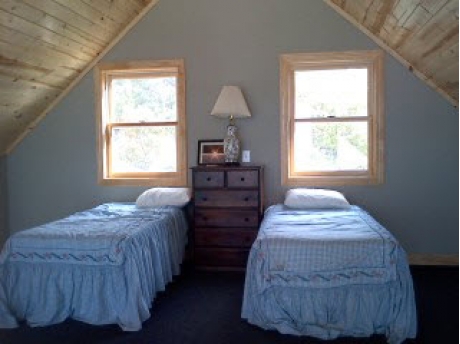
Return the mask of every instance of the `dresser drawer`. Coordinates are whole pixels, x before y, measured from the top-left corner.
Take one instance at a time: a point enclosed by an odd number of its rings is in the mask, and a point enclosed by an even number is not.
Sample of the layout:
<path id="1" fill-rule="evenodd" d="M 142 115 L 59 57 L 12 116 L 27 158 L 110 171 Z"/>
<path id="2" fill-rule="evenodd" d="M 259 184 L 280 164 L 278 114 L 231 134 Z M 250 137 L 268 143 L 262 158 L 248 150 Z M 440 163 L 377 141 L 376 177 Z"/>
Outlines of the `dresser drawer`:
<path id="1" fill-rule="evenodd" d="M 196 248 L 194 254 L 195 264 L 201 266 L 218 267 L 246 267 L 248 257 L 249 253 L 249 249 L 211 248 Z"/>
<path id="2" fill-rule="evenodd" d="M 193 237 L 193 254 L 195 266 L 199 269 L 229 271 L 243 270 L 246 266 L 248 257 L 251 247 L 256 239 L 263 209 L 263 167 L 253 165 L 231 166 L 224 165 L 220 166 L 197 166 L 192 168 L 193 174 L 193 222 L 194 226 Z"/>
<path id="3" fill-rule="evenodd" d="M 247 170 L 245 171 L 231 171 L 227 172 L 227 185 L 229 188 L 252 187 L 258 187 L 258 171 Z"/>
<path id="4" fill-rule="evenodd" d="M 257 207 L 259 203 L 259 195 L 258 191 L 249 190 L 245 191 L 234 191 L 212 190 L 199 190 L 201 191 L 196 191 L 194 195 L 195 199 L 195 205 L 202 207 Z"/>
<path id="5" fill-rule="evenodd" d="M 209 188 L 218 187 L 224 187 L 224 172 L 222 171 L 198 171 L 193 174 L 194 178 L 194 186 L 198 188 L 202 188 L 211 187 Z"/>
<path id="6" fill-rule="evenodd" d="M 259 221 L 259 216 L 257 210 L 238 210 L 216 209 L 211 209 L 195 208 L 195 227 L 200 227 L 258 227 Z"/>
<path id="7" fill-rule="evenodd" d="M 254 241 L 257 236 L 258 231 L 253 229 L 237 228 L 195 228 L 195 246 L 234 247 L 250 248 Z"/>

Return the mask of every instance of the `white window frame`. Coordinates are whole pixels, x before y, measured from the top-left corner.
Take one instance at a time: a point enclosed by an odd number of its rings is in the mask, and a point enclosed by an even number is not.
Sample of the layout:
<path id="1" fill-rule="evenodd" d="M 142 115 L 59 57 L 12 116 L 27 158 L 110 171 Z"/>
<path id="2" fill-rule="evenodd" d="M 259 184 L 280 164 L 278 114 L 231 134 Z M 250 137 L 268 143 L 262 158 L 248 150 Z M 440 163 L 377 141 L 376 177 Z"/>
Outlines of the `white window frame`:
<path id="1" fill-rule="evenodd" d="M 137 185 L 160 186 L 187 186 L 187 165 L 185 99 L 185 81 L 184 60 L 175 60 L 139 61 L 99 63 L 95 68 L 96 111 L 97 127 L 98 183 L 104 185 Z M 123 123 L 110 123 L 110 116 L 111 106 L 110 102 L 111 92 L 111 80 L 116 79 L 137 77 L 141 78 L 150 77 L 164 77 L 174 76 L 177 80 L 177 120 L 172 122 Z M 117 127 L 145 127 L 171 125 L 176 126 L 176 142 L 177 172 L 142 172 L 114 173 L 111 169 L 111 131 Z"/>
<path id="2" fill-rule="evenodd" d="M 383 96 L 384 90 L 383 53 L 380 49 L 371 51 L 358 51 L 286 54 L 280 55 L 280 76 L 281 162 L 281 168 L 282 186 L 332 186 L 364 184 L 381 184 L 384 180 L 384 105 Z M 295 95 L 295 71 L 307 70 L 346 69 L 347 68 L 366 68 L 368 72 L 368 112 L 365 118 L 354 119 L 358 121 L 364 120 L 368 122 L 368 171 L 328 171 L 318 172 L 306 171 L 298 172 L 294 171 L 294 155 Z M 354 120 L 349 118 L 329 118 L 307 119 L 311 122 L 336 122 Z"/>

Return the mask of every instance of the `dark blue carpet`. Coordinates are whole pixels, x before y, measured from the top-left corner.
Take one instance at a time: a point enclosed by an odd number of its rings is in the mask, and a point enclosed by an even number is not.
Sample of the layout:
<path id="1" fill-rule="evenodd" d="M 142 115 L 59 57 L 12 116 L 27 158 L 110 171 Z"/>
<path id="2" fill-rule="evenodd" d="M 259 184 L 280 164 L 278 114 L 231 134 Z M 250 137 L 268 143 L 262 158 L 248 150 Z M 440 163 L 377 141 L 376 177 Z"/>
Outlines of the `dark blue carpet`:
<path id="1" fill-rule="evenodd" d="M 185 269 L 181 276 L 168 286 L 166 292 L 159 294 L 153 306 L 153 316 L 145 322 L 141 331 L 133 333 L 122 332 L 117 326 L 93 326 L 70 320 L 58 325 L 41 328 L 31 328 L 26 325 L 14 330 L 0 330 L 0 344 L 69 344 L 73 343 L 142 344 L 204 344 L 208 343 L 219 344 L 228 344 L 315 343 L 386 343 L 384 336 L 375 336 L 361 339 L 343 338 L 328 342 L 308 337 L 296 337 L 263 330 L 248 324 L 240 319 L 240 314 L 244 280 L 244 275 L 236 273 L 222 273 L 196 272 L 191 269 Z M 419 328 L 417 339 L 406 343 L 417 343 L 441 344 L 458 343 L 459 323 L 458 311 L 459 297 L 459 284 L 458 267 L 411 267 L 417 301 Z"/>

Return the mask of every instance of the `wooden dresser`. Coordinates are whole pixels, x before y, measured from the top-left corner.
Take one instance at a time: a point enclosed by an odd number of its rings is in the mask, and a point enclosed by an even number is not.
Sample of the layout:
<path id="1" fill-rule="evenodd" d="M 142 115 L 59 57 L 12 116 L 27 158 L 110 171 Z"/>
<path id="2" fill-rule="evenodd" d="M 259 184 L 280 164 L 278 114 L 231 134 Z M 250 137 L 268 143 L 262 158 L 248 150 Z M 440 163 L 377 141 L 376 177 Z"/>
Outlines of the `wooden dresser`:
<path id="1" fill-rule="evenodd" d="M 232 167 L 222 166 L 215 167 L 201 166 L 192 168 L 193 173 L 194 225 L 194 256 L 195 266 L 202 269 L 239 270 L 245 269 L 250 248 L 257 235 L 263 212 L 263 168 L 259 166 L 243 166 Z"/>

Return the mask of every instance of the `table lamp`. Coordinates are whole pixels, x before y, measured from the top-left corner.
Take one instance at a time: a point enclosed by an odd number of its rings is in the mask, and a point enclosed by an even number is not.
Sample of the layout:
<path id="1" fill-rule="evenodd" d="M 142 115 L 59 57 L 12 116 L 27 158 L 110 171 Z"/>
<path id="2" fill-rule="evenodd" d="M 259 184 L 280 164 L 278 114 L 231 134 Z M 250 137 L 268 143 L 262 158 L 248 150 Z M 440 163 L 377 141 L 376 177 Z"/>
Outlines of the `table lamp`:
<path id="1" fill-rule="evenodd" d="M 238 129 L 234 123 L 234 118 L 239 118 L 250 117 L 251 115 L 241 90 L 238 86 L 223 86 L 219 96 L 212 110 L 211 115 L 223 118 L 229 118 L 229 123 L 227 127 L 227 133 L 224 139 L 224 145 L 225 163 L 229 165 L 239 165 L 240 143 L 236 134 Z"/>

